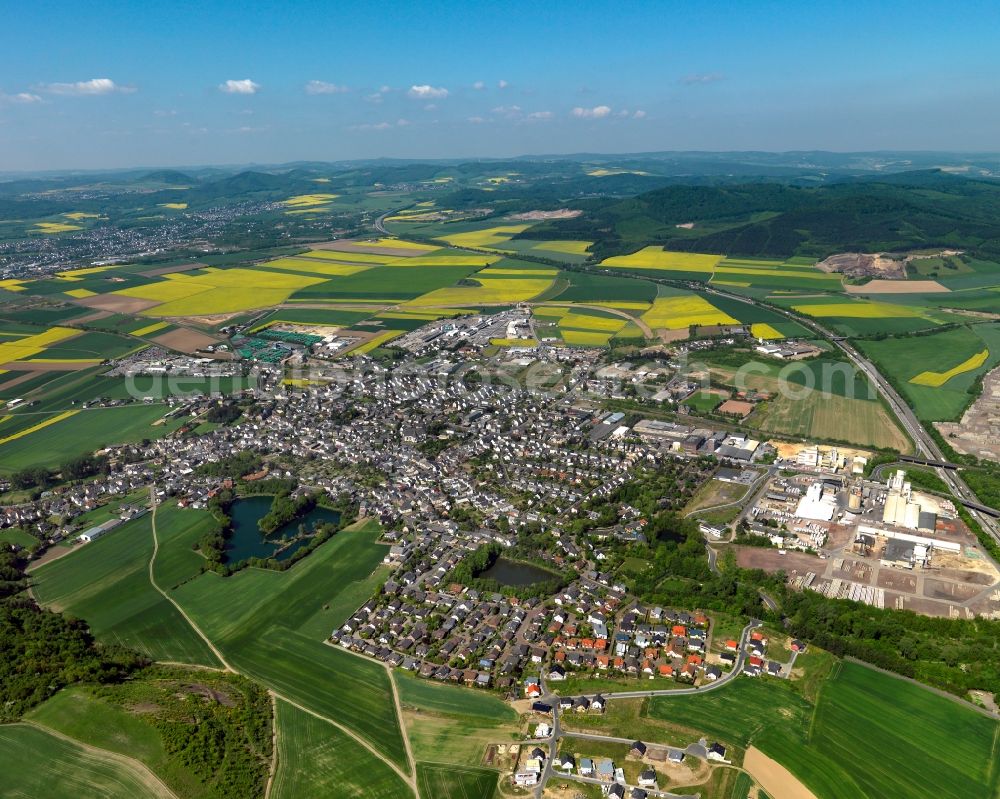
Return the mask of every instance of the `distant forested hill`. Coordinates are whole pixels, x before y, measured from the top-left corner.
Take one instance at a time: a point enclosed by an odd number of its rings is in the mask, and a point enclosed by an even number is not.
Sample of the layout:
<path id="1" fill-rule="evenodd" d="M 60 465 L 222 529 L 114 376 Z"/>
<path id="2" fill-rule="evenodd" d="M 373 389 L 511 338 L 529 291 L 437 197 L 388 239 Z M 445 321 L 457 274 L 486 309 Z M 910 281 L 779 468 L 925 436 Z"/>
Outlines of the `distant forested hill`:
<path id="1" fill-rule="evenodd" d="M 840 251 L 890 251 L 926 247 L 958 247 L 993 256 L 1000 255 L 1000 182 L 971 179 L 932 170 L 888 176 L 850 179 L 813 187 L 766 182 L 743 183 L 736 185 L 671 185 L 627 199 L 589 200 L 584 216 L 534 228 L 522 237 L 596 240 L 598 255 L 626 252 L 646 244 L 662 244 L 671 249 L 753 256 L 789 257 L 796 254 L 821 257 Z M 693 229 L 676 227 L 694 222 Z"/>

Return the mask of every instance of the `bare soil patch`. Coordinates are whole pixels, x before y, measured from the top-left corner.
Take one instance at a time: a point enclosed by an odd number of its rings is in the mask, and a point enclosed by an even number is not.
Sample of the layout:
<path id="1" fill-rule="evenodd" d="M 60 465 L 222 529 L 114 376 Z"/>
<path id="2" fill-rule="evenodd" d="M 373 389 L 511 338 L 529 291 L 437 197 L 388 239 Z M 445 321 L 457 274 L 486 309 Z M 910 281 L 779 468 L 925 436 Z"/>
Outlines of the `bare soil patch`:
<path id="1" fill-rule="evenodd" d="M 980 592 L 982 588 L 977 586 L 930 579 L 925 579 L 923 594 L 929 598 L 940 599 L 948 601 L 966 602 Z"/>
<path id="2" fill-rule="evenodd" d="M 217 344 L 219 340 L 204 333 L 184 328 L 178 328 L 151 339 L 155 343 L 168 348 L 187 353 L 193 353 L 211 345 Z"/>
<path id="3" fill-rule="evenodd" d="M 113 294 L 105 294 L 81 299 L 77 302 L 85 306 L 113 313 L 135 314 L 160 304 L 154 300 L 150 300 Z"/>
<path id="4" fill-rule="evenodd" d="M 88 368 L 94 365 L 93 363 L 69 362 L 70 361 L 58 362 L 54 361 L 50 362 L 19 361 L 0 364 L 0 369 L 9 370 L 25 371 L 33 373 L 57 371 L 74 371 Z M 98 362 L 101 359 L 93 359 Z"/>
<path id="5" fill-rule="evenodd" d="M 889 568 L 880 569 L 876 581 L 876 585 L 882 588 L 894 590 L 912 594 L 916 592 L 916 576 L 900 572 Z"/>
<path id="6" fill-rule="evenodd" d="M 95 312 L 71 319 L 74 324 L 82 324 L 107 318 L 113 314 L 107 311 L 97 311 Z"/>
<path id="7" fill-rule="evenodd" d="M 9 366 L 5 364 L 2 368 L 8 369 L 12 367 L 14 369 L 18 371 L 26 371 L 27 373 L 19 375 L 0 384 L 0 390 L 7 390 L 21 383 L 34 378 L 35 374 L 29 370 L 21 370 L 18 363 Z"/>
<path id="8" fill-rule="evenodd" d="M 807 788 L 787 769 L 776 761 L 768 757 L 755 747 L 751 746 L 747 751 L 744 760 L 744 768 L 763 788 L 768 795 L 785 799 L 817 799 L 816 795 Z"/>
<path id="9" fill-rule="evenodd" d="M 951 290 L 935 280 L 891 280 L 875 279 L 863 285 L 846 285 L 846 292 L 850 294 L 900 294 L 923 293 L 947 293 Z"/>
<path id="10" fill-rule="evenodd" d="M 772 572 L 784 569 L 790 574 L 810 572 L 821 574 L 826 570 L 826 562 L 813 555 L 788 551 L 785 555 L 781 555 L 777 549 L 757 547 L 742 547 L 738 546 L 733 548 L 736 554 L 738 565 L 743 568 L 757 568 Z"/>

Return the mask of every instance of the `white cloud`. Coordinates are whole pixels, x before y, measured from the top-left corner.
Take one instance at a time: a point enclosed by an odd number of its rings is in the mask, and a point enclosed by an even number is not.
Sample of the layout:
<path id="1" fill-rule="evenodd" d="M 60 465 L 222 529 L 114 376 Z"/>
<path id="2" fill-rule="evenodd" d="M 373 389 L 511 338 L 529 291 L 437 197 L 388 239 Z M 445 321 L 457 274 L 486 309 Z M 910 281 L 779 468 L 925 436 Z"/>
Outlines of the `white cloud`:
<path id="1" fill-rule="evenodd" d="M 405 127 L 411 124 L 409 120 L 401 118 L 394 123 L 383 121 L 376 123 L 368 123 L 351 126 L 351 130 L 362 131 L 383 131 L 391 129 L 395 127 Z"/>
<path id="2" fill-rule="evenodd" d="M 434 103 L 431 103 L 424 106 L 424 110 L 427 111 L 432 111 L 437 110 L 438 106 Z"/>
<path id="3" fill-rule="evenodd" d="M 177 111 L 172 109 L 169 110 L 159 109 L 158 110 L 154 110 L 153 115 L 160 118 L 173 117 L 177 115 Z"/>
<path id="4" fill-rule="evenodd" d="M 347 86 L 339 85 L 319 80 L 310 80 L 305 85 L 305 92 L 310 95 L 318 95 L 341 94 L 351 91 Z"/>
<path id="5" fill-rule="evenodd" d="M 502 90 L 503 89 L 507 88 L 510 84 L 505 80 L 502 79 L 498 81 L 498 88 Z"/>
<path id="6" fill-rule="evenodd" d="M 442 87 L 434 87 L 427 84 L 421 85 L 412 85 L 408 92 L 408 96 L 413 99 L 443 99 L 447 97 L 449 93 L 447 89 Z"/>
<path id="7" fill-rule="evenodd" d="M 49 93 L 60 95 L 103 95 L 118 92 L 127 94 L 136 90 L 132 87 L 121 86 L 108 78 L 95 78 L 90 80 L 67 83 L 52 83 L 43 85 L 41 89 Z"/>
<path id="8" fill-rule="evenodd" d="M 555 115 L 550 111 L 539 111 L 528 114 L 527 118 L 530 120 L 540 121 L 551 120 Z"/>
<path id="9" fill-rule="evenodd" d="M 680 82 L 685 85 L 695 85 L 706 84 L 716 82 L 724 79 L 724 76 L 718 73 L 694 73 L 681 78 Z"/>
<path id="10" fill-rule="evenodd" d="M 249 79 L 234 80 L 232 79 L 226 81 L 218 87 L 220 91 L 231 94 L 252 95 L 257 93 L 260 89 L 260 85 Z"/>
<path id="11" fill-rule="evenodd" d="M 486 121 L 483 117 L 479 116 L 471 116 L 473 117 L 468 117 L 467 121 L 473 124 L 482 124 Z"/>
<path id="12" fill-rule="evenodd" d="M 480 80 L 473 83 L 471 87 L 475 90 L 480 91 L 485 89 L 485 82 Z"/>
<path id="13" fill-rule="evenodd" d="M 635 111 L 632 115 L 634 119 L 642 119 L 646 117 L 646 112 L 640 109 Z"/>
<path id="14" fill-rule="evenodd" d="M 610 115 L 612 110 L 609 106 L 601 105 L 592 108 L 576 107 L 572 109 L 572 115 L 577 118 L 596 119 L 604 118 Z"/>
<path id="15" fill-rule="evenodd" d="M 511 118 L 520 116 L 522 112 L 521 106 L 516 105 L 512 105 L 510 106 L 498 106 L 492 109 L 491 113 L 495 115 L 499 115 Z"/>
<path id="16" fill-rule="evenodd" d="M 0 92 L 0 103 L 19 104 L 31 104 L 43 102 L 42 97 L 36 94 L 26 92 L 23 92 L 12 95 L 7 95 Z"/>

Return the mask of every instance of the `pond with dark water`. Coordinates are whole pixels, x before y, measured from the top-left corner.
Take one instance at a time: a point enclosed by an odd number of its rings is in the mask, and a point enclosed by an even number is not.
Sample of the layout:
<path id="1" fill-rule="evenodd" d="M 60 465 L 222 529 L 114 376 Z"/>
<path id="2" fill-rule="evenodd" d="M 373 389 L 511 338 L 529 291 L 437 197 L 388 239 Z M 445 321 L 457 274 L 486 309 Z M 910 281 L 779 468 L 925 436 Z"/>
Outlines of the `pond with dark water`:
<path id="1" fill-rule="evenodd" d="M 232 520 L 233 532 L 227 543 L 225 552 L 228 563 L 236 563 L 251 558 L 274 558 L 279 561 L 287 559 L 297 550 L 309 542 L 310 538 L 303 538 L 290 544 L 282 540 L 284 535 L 293 538 L 298 535 L 300 525 L 304 525 L 307 531 L 311 532 L 314 525 L 321 523 L 339 523 L 340 512 L 318 506 L 308 513 L 290 522 L 266 537 L 260 530 L 257 522 L 270 511 L 273 497 L 263 495 L 238 499 L 231 506 L 229 512 Z"/>
<path id="2" fill-rule="evenodd" d="M 504 586 L 520 588 L 529 586 L 558 577 L 556 573 L 544 568 L 527 563 L 508 560 L 500 556 L 490 568 L 480 573 L 477 577 L 494 580 Z"/>

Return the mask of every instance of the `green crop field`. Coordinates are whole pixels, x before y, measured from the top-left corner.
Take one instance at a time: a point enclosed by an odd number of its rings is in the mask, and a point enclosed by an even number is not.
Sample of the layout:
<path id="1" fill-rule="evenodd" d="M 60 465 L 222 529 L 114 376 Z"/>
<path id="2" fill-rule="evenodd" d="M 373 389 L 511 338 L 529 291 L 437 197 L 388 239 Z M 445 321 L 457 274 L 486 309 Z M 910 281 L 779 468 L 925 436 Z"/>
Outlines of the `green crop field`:
<path id="1" fill-rule="evenodd" d="M 118 407 L 88 409 L 0 445 L 0 474 L 9 474 L 25 467 L 36 465 L 55 467 L 65 460 L 113 444 L 138 442 L 144 439 L 155 439 L 163 436 L 180 426 L 182 422 L 175 419 L 153 427 L 154 422 L 164 416 L 168 409 L 160 405 L 135 404 Z M 45 416 L 34 418 L 26 414 L 14 414 L 24 428 L 29 428 L 45 420 Z M 0 439 L 17 431 L 6 425 L 0 433 Z"/>
<path id="2" fill-rule="evenodd" d="M 300 799 L 304 797 L 363 796 L 373 799 L 393 799 L 410 796 L 410 790 L 388 766 L 347 735 L 332 725 L 280 700 L 277 704 L 278 747 L 277 768 L 269 796 L 273 799 Z"/>
<path id="3" fill-rule="evenodd" d="M 381 561 L 385 549 L 375 542 L 379 532 L 375 526 L 344 530 L 287 572 L 247 569 L 225 579 L 211 572 L 187 582 L 174 591 L 174 596 L 235 668 L 327 718 L 336 719 L 369 740 L 374 747 L 402 765 L 405 761 L 400 725 L 392 704 L 388 673 L 381 665 L 325 644 L 324 640 L 343 619 L 346 609 L 338 600 L 345 591 L 351 592 L 352 601 L 358 597 L 358 587 L 373 588 L 371 577 Z"/>
<path id="4" fill-rule="evenodd" d="M 517 715 L 510 706 L 495 695 L 484 691 L 434 683 L 419 678 L 406 672 L 396 671 L 394 675 L 401 702 L 405 705 L 424 710 L 455 716 L 471 716 L 481 721 L 491 721 L 499 723 L 513 723 L 517 721 Z"/>
<path id="5" fill-rule="evenodd" d="M 421 799 L 492 799 L 496 790 L 499 775 L 496 771 L 479 768 L 462 768 L 451 765 L 440 765 L 420 762 L 417 766 L 417 780 Z"/>
<path id="6" fill-rule="evenodd" d="M 869 797 L 893 796 L 902 799 L 922 799 L 929 796 L 968 799 L 994 799 L 1000 786 L 1000 763 L 997 756 L 999 722 L 907 682 L 852 663 L 843 663 L 823 688 L 812 728 L 810 745 L 843 764 L 852 763 L 855 780 Z M 922 764 L 920 769 L 912 769 L 914 763 Z"/>
<path id="7" fill-rule="evenodd" d="M 995 748 L 998 734 L 998 722 L 915 685 L 856 664 L 844 663 L 822 687 L 817 706 L 797 693 L 794 682 L 740 679 L 722 690 L 700 696 L 655 698 L 648 709 L 651 717 L 742 747 L 755 746 L 790 770 L 820 797 L 851 797 L 921 799 L 932 795 L 944 799 L 994 799 L 1000 780 Z M 925 764 L 918 770 L 911 768 L 913 763 Z"/>
<path id="8" fill-rule="evenodd" d="M 857 342 L 858 347 L 889 377 L 911 405 L 918 417 L 925 421 L 950 421 L 958 418 L 974 397 L 972 392 L 980 376 L 1000 363 L 1000 324 L 988 323 L 951 329 L 929 335 Z M 923 385 L 911 381 L 924 372 L 945 374 L 967 359 L 988 350 L 987 358 L 980 365 L 958 373 L 938 385 Z"/>
<path id="9" fill-rule="evenodd" d="M 154 590 L 149 581 L 148 566 L 154 548 L 149 514 L 122 525 L 94 542 L 82 546 L 79 550 L 41 567 L 32 573 L 33 590 L 41 603 L 86 620 L 99 640 L 131 646 L 154 659 L 215 666 L 220 665 L 205 644 L 170 603 Z"/>
<path id="10" fill-rule="evenodd" d="M 0 792 L 5 797 L 59 799 L 135 799 L 139 797 L 157 797 L 173 799 L 173 794 L 136 763 L 119 757 L 113 759 L 105 752 L 87 748 L 32 725 L 15 724 L 0 726 L 0 772 L 3 776 Z"/>

